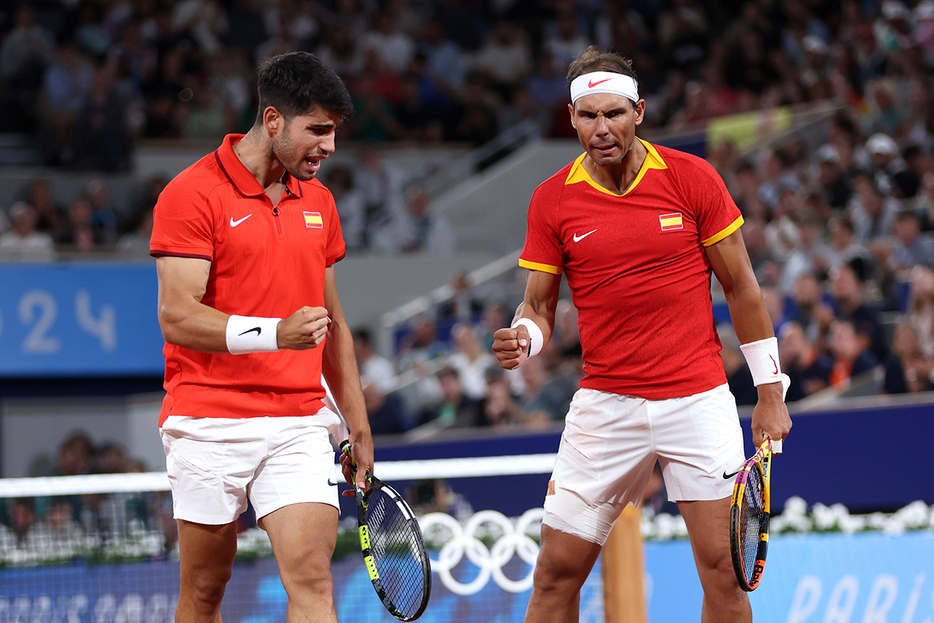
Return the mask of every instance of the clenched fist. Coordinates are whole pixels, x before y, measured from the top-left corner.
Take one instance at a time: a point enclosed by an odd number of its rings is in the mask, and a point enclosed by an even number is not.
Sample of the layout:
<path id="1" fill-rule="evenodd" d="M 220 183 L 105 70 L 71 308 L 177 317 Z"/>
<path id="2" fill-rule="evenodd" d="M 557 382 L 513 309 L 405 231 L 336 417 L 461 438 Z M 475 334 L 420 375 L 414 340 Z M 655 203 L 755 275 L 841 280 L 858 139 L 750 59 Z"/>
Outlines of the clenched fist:
<path id="1" fill-rule="evenodd" d="M 528 330 L 525 326 L 520 325 L 515 328 L 504 328 L 497 330 L 494 334 L 494 342 L 492 348 L 502 368 L 509 370 L 519 367 L 528 357 L 530 338 Z"/>
<path id="2" fill-rule="evenodd" d="M 323 343 L 326 336 L 330 320 L 327 309 L 322 307 L 312 307 L 304 306 L 279 323 L 277 331 L 278 345 L 280 349 L 303 350 L 315 348 Z"/>

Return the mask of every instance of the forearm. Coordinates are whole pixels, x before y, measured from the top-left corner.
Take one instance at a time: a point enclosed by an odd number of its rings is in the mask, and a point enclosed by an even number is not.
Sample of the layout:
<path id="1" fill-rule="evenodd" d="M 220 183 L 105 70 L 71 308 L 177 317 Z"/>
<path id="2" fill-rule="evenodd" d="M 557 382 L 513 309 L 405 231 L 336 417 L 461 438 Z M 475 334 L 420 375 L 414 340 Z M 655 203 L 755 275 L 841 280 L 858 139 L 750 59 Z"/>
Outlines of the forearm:
<path id="1" fill-rule="evenodd" d="M 228 315 L 203 304 L 192 301 L 187 304 L 160 304 L 159 321 L 165 341 L 181 347 L 208 353 L 227 353 L 226 330 Z"/>
<path id="2" fill-rule="evenodd" d="M 774 329 L 759 287 L 756 281 L 750 283 L 738 284 L 730 291 L 725 294 L 733 326 L 737 337 L 742 345 L 767 338 L 774 337 Z"/>
<path id="3" fill-rule="evenodd" d="M 360 378 L 354 353 L 351 332 L 344 318 L 332 320 L 324 347 L 322 364 L 324 376 L 348 427 L 351 443 L 371 438 L 367 413 L 363 397 Z"/>

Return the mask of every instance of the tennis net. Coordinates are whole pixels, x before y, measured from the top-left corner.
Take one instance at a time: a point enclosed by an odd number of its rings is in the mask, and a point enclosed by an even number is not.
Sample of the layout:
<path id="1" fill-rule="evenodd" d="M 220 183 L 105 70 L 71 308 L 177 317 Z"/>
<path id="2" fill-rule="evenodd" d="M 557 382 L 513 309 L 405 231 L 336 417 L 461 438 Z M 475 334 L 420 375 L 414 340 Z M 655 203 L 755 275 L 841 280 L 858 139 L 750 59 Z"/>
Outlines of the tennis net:
<path id="1" fill-rule="evenodd" d="M 173 621 L 179 581 L 177 546 L 168 481 L 165 472 L 0 480 L 0 623 L 160 623 Z M 534 488 L 540 502 L 555 455 L 538 455 L 386 462 L 378 464 L 378 475 L 402 492 L 418 514 L 432 561 L 432 597 L 422 621 L 483 621 L 503 623 L 522 620 L 531 589 L 532 572 L 538 552 L 542 510 L 533 503 L 519 513 L 489 505 L 486 493 L 507 488 Z M 251 522 L 249 513 L 240 519 L 237 561 L 221 608 L 224 623 L 271 623 L 285 620 L 287 600 L 267 536 Z M 352 498 L 344 498 L 338 544 L 332 564 L 337 611 L 341 622 L 394 621 L 376 597 L 360 554 Z M 581 622 L 603 621 L 600 575 L 597 571 L 583 591 Z"/>

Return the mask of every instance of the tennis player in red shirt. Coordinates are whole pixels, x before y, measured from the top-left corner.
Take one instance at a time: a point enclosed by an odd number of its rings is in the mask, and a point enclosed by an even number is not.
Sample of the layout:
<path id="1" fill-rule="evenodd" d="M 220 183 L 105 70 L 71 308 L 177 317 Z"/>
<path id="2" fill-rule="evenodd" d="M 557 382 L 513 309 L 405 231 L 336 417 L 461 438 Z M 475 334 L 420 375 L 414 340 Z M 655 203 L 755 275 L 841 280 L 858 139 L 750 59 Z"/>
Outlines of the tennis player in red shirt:
<path id="1" fill-rule="evenodd" d="M 784 439 L 792 425 L 783 399 L 777 342 L 740 234 L 742 218 L 717 172 L 703 159 L 642 141 L 634 135 L 646 110 L 629 60 L 591 47 L 569 66 L 570 117 L 586 152 L 537 188 L 530 202 L 526 240 L 519 264 L 530 270 L 524 297 L 511 327 L 495 332 L 493 348 L 502 368 L 514 369 L 539 352 L 552 335 L 562 273 L 566 276 L 577 311 L 585 377 L 571 404 L 545 504 L 542 545 L 525 620 L 531 623 L 578 621 L 579 592 L 624 505 L 638 503 L 657 459 L 661 465 L 669 497 L 678 503 L 688 529 L 703 590 L 703 621 L 749 622 L 753 618 L 748 600 L 736 581 L 730 558 L 729 515 L 734 473 L 744 461 L 743 441 L 734 399 L 728 389 L 712 314 L 710 279 L 712 271 L 723 287 L 736 331 L 760 394 L 752 419 L 753 441 Z"/>
<path id="2" fill-rule="evenodd" d="M 363 475 L 373 464 L 373 447 L 349 330 L 339 302 L 333 265 L 344 256 L 344 244 L 333 196 L 315 177 L 325 159 L 335 150 L 335 133 L 354 110 L 342 80 L 311 54 L 299 52 L 274 57 L 260 67 L 258 77 L 259 111 L 254 125 L 245 136 L 228 135 L 219 148 L 178 175 L 161 193 L 155 211 L 150 253 L 157 258 L 158 316 L 165 340 L 166 394 L 159 420 L 178 527 L 181 583 L 176 620 L 187 623 L 216 623 L 237 548 L 236 519 L 252 502 L 259 526 L 268 533 L 288 597 L 288 621 L 336 621 L 330 563 L 336 541 L 339 510 L 330 432 L 340 429 L 339 415 L 324 405 L 323 374 L 346 421 L 358 471 L 357 486 L 366 487 Z"/>

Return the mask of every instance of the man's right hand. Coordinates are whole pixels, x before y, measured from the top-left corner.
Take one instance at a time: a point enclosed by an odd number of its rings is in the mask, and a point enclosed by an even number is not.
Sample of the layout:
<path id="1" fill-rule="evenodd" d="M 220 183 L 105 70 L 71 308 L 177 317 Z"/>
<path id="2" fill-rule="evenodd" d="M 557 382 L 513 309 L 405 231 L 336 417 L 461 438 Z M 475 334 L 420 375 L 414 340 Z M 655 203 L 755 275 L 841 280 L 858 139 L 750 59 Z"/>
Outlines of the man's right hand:
<path id="1" fill-rule="evenodd" d="M 315 348 L 322 344 L 326 336 L 330 320 L 327 309 L 323 307 L 312 307 L 304 306 L 278 324 L 277 335 L 279 349 L 298 350 L 305 350 Z"/>
<path id="2" fill-rule="evenodd" d="M 494 334 L 494 342 L 492 348 L 501 367 L 508 370 L 515 369 L 525 362 L 528 357 L 530 338 L 528 330 L 524 325 L 513 328 L 504 328 L 497 330 Z"/>

